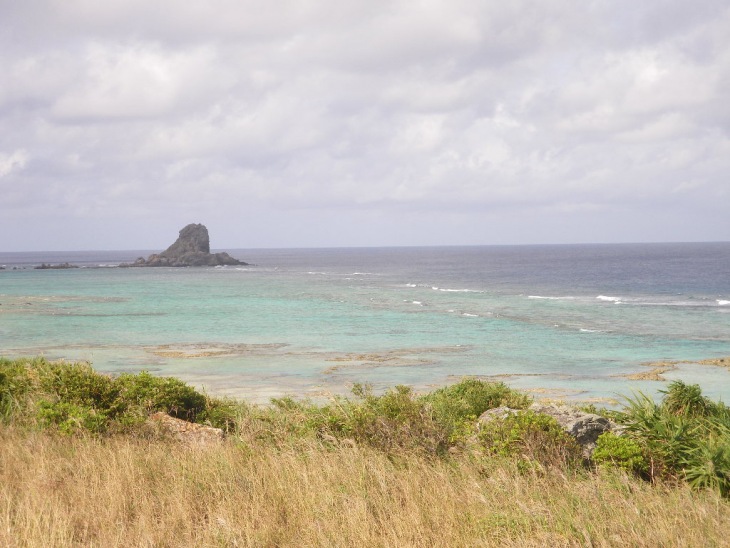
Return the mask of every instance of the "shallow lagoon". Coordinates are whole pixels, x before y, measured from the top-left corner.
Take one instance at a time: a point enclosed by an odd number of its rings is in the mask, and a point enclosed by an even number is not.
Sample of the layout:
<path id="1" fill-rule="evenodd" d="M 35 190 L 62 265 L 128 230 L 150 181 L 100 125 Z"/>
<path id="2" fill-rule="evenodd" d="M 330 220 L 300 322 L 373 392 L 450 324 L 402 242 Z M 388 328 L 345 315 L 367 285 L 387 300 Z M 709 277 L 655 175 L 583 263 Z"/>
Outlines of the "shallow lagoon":
<path id="1" fill-rule="evenodd" d="M 402 383 L 426 390 L 470 374 L 497 379 L 541 397 L 599 401 L 639 389 L 654 394 L 665 382 L 630 380 L 625 376 L 649 370 L 643 363 L 669 360 L 690 362 L 730 355 L 730 243 L 710 244 L 675 244 L 290 250 L 241 250 L 230 253 L 257 266 L 214 268 L 111 268 L 148 252 L 103 252 L 0 254 L 0 335 L 0 352 L 6 356 L 43 354 L 50 358 L 83 359 L 108 372 L 149 370 L 161 374 L 178 376 L 213 393 L 235 395 L 262 402 L 281 394 L 314 397 L 347 392 L 353 382 L 371 382 L 377 390 Z M 707 394 L 730 402 L 730 369 L 682 362 L 663 377 L 700 383 Z M 71 270 L 32 270 L 31 264 L 69 262 L 85 267 Z"/>

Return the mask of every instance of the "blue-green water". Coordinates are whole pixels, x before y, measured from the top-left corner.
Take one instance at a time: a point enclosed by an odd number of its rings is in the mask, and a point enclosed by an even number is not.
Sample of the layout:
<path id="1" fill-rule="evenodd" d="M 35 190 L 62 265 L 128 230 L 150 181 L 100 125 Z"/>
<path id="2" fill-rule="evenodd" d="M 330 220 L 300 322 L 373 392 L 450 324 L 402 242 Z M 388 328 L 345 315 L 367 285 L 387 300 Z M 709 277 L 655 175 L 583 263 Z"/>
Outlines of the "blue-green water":
<path id="1" fill-rule="evenodd" d="M 730 243 L 674 244 L 294 250 L 240 250 L 231 254 L 257 266 L 172 269 L 108 267 L 134 258 L 147 252 L 0 253 L 0 356 L 45 355 L 50 358 L 87 359 L 99 370 L 113 372 L 147 370 L 184 379 L 213 393 L 239 395 L 258 402 L 282 394 L 313 397 L 346 392 L 353 382 L 370 382 L 377 389 L 405 383 L 424 390 L 471 374 L 501 380 L 517 388 L 533 390 L 537 396 L 586 400 L 628 394 L 634 389 L 654 393 L 666 383 L 626 379 L 626 375 L 650 370 L 641 363 L 669 360 L 693 362 L 730 355 Z M 730 369 L 684 362 L 664 376 L 700 384 L 708 395 L 730 401 Z M 66 261 L 85 267 L 67 270 L 33 270 L 30 265 Z"/>

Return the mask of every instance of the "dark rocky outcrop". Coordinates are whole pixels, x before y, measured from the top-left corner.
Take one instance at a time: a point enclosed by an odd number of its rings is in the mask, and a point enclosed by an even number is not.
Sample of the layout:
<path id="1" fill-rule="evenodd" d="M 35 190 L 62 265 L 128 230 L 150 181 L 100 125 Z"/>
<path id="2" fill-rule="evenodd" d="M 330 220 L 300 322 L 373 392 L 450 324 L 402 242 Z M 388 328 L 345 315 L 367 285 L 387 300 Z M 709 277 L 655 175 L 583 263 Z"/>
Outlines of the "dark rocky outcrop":
<path id="1" fill-rule="evenodd" d="M 163 252 L 150 255 L 146 260 L 142 257 L 138 258 L 134 263 L 121 266 L 147 267 L 176 267 L 201 266 L 247 265 L 247 263 L 237 260 L 225 252 L 215 253 L 210 252 L 209 236 L 207 228 L 201 224 L 189 224 L 182 229 L 177 240 Z"/>
<path id="2" fill-rule="evenodd" d="M 35 266 L 34 269 L 44 270 L 51 269 L 57 270 L 58 269 L 67 269 L 80 268 L 76 265 L 71 264 L 67 262 L 66 263 L 56 264 L 57 265 L 43 263 L 39 266 Z"/>

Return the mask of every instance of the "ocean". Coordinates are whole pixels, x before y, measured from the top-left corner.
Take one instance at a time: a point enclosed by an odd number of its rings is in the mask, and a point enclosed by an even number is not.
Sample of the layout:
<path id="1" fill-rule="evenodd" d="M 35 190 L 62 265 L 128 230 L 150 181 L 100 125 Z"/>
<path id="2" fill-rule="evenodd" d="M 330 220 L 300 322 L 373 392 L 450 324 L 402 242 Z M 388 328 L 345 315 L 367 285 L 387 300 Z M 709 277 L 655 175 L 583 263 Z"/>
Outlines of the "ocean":
<path id="1" fill-rule="evenodd" d="M 402 383 L 422 392 L 471 376 L 503 382 L 541 398 L 612 404 L 639 390 L 654 396 L 673 379 L 700 384 L 707 396 L 730 402 L 730 368 L 697 362 L 730 356 L 730 243 L 687 243 L 679 244 L 635 244 L 393 248 L 226 250 L 252 266 L 204 268 L 116 268 L 152 251 L 101 251 L 0 254 L 0 357 L 43 355 L 50 359 L 89 360 L 98 370 L 115 374 L 145 370 L 155 374 L 176 376 L 215 395 L 230 395 L 261 403 L 282 395 L 319 399 L 334 394 L 346 394 L 354 382 L 370 383 L 377 392 Z M 74 263 L 82 268 L 62 270 L 33 270 L 41 263 Z M 663 365 L 662 381 L 639 378 L 660 366 L 656 362 L 682 362 Z"/>

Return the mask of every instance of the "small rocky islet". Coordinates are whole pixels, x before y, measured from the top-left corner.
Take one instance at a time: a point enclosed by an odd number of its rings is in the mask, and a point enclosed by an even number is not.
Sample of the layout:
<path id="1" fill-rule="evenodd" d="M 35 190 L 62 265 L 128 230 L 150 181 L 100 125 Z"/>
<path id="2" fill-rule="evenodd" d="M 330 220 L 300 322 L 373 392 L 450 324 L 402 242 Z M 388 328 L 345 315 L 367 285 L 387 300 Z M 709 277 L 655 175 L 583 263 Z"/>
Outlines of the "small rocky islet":
<path id="1" fill-rule="evenodd" d="M 34 269 L 39 270 L 46 270 L 51 269 L 56 270 L 69 269 L 80 268 L 77 266 L 66 262 L 59 264 L 51 264 L 43 263 L 39 266 L 35 266 Z"/>
<path id="2" fill-rule="evenodd" d="M 133 263 L 120 264 L 121 267 L 179 267 L 202 266 L 244 266 L 249 264 L 231 257 L 227 252 L 210 253 L 210 246 L 208 229 L 202 224 L 192 223 L 180 230 L 178 239 L 164 251 L 158 254 L 152 254 L 146 259 L 140 257 Z"/>

